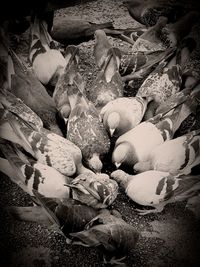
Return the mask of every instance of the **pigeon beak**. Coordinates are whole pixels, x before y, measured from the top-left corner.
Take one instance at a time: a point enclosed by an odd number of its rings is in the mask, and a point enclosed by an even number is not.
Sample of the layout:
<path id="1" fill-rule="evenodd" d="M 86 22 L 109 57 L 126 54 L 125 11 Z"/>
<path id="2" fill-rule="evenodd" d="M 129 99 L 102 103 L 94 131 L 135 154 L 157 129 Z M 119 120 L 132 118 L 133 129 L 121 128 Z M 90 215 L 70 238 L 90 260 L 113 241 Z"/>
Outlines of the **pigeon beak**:
<path id="1" fill-rule="evenodd" d="M 115 162 L 115 165 L 117 169 L 121 166 L 121 163 L 119 163 Z"/>
<path id="2" fill-rule="evenodd" d="M 67 125 L 68 121 L 68 119 L 64 118 L 65 125 Z"/>
<path id="3" fill-rule="evenodd" d="M 110 127 L 109 131 L 110 129 L 110 133 L 111 137 L 113 136 L 115 129 L 111 129 Z"/>

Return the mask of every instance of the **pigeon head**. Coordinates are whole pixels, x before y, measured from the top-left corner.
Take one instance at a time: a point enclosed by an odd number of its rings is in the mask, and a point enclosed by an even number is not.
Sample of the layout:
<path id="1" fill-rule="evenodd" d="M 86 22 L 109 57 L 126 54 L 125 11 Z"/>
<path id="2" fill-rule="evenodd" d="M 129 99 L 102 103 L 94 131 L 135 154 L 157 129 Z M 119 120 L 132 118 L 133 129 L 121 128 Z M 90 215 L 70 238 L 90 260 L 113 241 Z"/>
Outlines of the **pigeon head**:
<path id="1" fill-rule="evenodd" d="M 96 42 L 98 42 L 103 39 L 107 38 L 106 33 L 102 30 L 96 30 L 94 34 Z"/>
<path id="2" fill-rule="evenodd" d="M 100 159 L 98 154 L 93 154 L 93 156 L 88 160 L 88 164 L 89 168 L 95 172 L 96 173 L 100 173 L 103 166 L 103 165 Z"/>
<path id="3" fill-rule="evenodd" d="M 79 50 L 77 46 L 73 45 L 69 45 L 69 47 L 68 45 L 65 51 L 65 59 L 67 63 L 67 64 L 71 63 L 71 61 L 75 60 L 77 64 L 79 60 Z"/>
<path id="4" fill-rule="evenodd" d="M 112 137 L 115 131 L 119 126 L 120 122 L 120 117 L 119 113 L 115 112 L 113 112 L 109 114 L 107 120 L 108 127 L 110 132 L 110 134 Z"/>
<path id="5" fill-rule="evenodd" d="M 127 186 L 129 182 L 132 178 L 132 176 L 128 174 L 121 170 L 117 170 L 113 172 L 112 172 L 110 177 L 113 179 L 118 183 L 125 189 Z"/>
<path id="6" fill-rule="evenodd" d="M 134 168 L 135 172 L 140 172 L 138 173 L 142 172 L 147 171 L 151 169 L 152 169 L 151 166 L 151 165 L 150 161 L 147 161 L 143 162 L 139 162 L 134 165 Z"/>
<path id="7" fill-rule="evenodd" d="M 128 142 L 125 142 L 121 143 L 117 146 L 115 148 L 112 155 L 112 161 L 116 166 L 118 169 L 120 165 L 125 162 L 128 164 L 129 161 L 132 156 L 131 153 L 131 148 L 129 143 Z"/>
<path id="8" fill-rule="evenodd" d="M 59 78 L 63 73 L 64 71 L 64 67 L 60 65 L 59 65 L 55 71 L 49 82 L 50 85 L 55 86 L 56 86 L 57 83 Z"/>

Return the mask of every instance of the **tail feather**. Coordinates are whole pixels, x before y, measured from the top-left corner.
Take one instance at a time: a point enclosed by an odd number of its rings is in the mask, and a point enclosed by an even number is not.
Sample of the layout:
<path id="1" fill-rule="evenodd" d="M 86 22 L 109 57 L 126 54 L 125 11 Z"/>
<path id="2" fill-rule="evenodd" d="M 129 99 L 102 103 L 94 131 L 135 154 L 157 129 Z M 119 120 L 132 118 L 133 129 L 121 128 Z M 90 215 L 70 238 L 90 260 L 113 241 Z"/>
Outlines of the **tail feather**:
<path id="1" fill-rule="evenodd" d="M 41 21 L 40 26 L 40 35 L 41 41 L 42 43 L 47 45 L 51 48 L 55 48 L 53 39 L 52 38 L 48 32 L 48 26 L 46 22 L 45 21 Z"/>
<path id="2" fill-rule="evenodd" d="M 32 22 L 31 29 L 31 42 L 29 54 L 29 59 L 31 63 L 33 63 L 35 58 L 38 55 L 36 54 L 44 53 L 51 48 L 49 48 L 50 43 L 49 39 L 47 37 L 44 33 L 44 26 L 42 26 L 40 21 L 38 17 L 36 15 L 33 24 Z"/>
<path id="3" fill-rule="evenodd" d="M 137 68 L 137 71 L 130 74 L 122 77 L 122 79 L 125 83 L 126 82 L 130 81 L 136 78 L 143 78 L 147 77 L 147 76 L 151 71 L 152 67 L 159 63 L 165 61 L 167 64 L 167 61 L 174 53 L 176 49 L 174 46 L 173 48 L 169 48 L 165 50 L 167 51 L 161 51 L 161 52 L 158 57 L 153 57 L 153 59 L 152 60 L 148 60 L 145 64 Z M 159 67 L 159 69 L 161 65 L 160 63 Z M 157 69 L 158 71 L 158 66 Z"/>
<path id="4" fill-rule="evenodd" d="M 105 76 L 107 82 L 110 82 L 115 74 L 115 73 L 119 71 L 120 60 L 121 58 L 121 53 L 119 49 L 113 47 L 108 50 L 107 57 L 104 63 L 102 70 Z"/>
<path id="5" fill-rule="evenodd" d="M 110 22 L 100 23 L 99 24 L 93 23 L 90 22 L 90 24 L 92 27 L 93 31 L 95 31 L 99 29 L 106 29 L 104 28 L 114 29 L 113 23 L 111 20 Z"/>
<path id="6" fill-rule="evenodd" d="M 44 224 L 47 226 L 51 226 L 51 222 L 46 214 L 41 207 L 37 206 L 25 207 L 17 207 L 14 206 L 10 207 L 6 207 L 6 209 L 11 216 L 16 220 L 23 221 L 31 222 L 35 222 L 39 223 Z"/>
<path id="7" fill-rule="evenodd" d="M 0 157 L 0 171 L 9 177 L 10 177 L 10 178 L 13 182 L 13 177 L 15 177 L 15 173 L 11 165 L 7 159 L 3 158 Z"/>
<path id="8" fill-rule="evenodd" d="M 199 83 L 196 87 L 192 86 L 193 87 L 186 88 L 181 91 L 177 93 L 171 97 L 164 103 L 159 106 L 156 111 L 155 115 L 160 114 L 158 113 L 166 114 L 172 110 L 181 106 L 185 109 L 189 109 L 187 110 L 191 112 L 189 113 L 196 113 L 197 107 L 199 105 L 200 95 L 200 88 Z"/>
<path id="9" fill-rule="evenodd" d="M 13 146 L 8 143 L 0 143 L 0 148 L 4 155 L 7 160 L 1 161 L 1 165 L 0 167 L 3 172 L 10 177 L 11 181 L 12 181 L 19 186 L 22 190 L 30 195 L 30 196 L 33 195 L 32 193 L 26 185 L 26 181 L 25 183 L 26 178 L 24 177 L 23 170 L 22 170 L 25 163 L 21 160 L 17 154 L 16 149 L 17 148 Z M 10 166 L 11 170 L 9 168 Z"/>
<path id="10" fill-rule="evenodd" d="M 174 194 L 175 201 L 182 201 L 187 199 L 195 195 L 200 189 L 200 175 L 192 176 L 193 175 L 190 175 L 186 176 L 181 176 L 179 182 L 179 186 L 175 189 Z"/>
<path id="11" fill-rule="evenodd" d="M 65 59 L 67 63 L 67 67 L 71 65 L 73 61 L 73 63 L 77 66 L 78 65 L 79 55 L 79 48 L 77 46 L 73 45 L 69 45 L 69 47 L 68 45 L 65 51 Z"/>
<path id="12" fill-rule="evenodd" d="M 4 107 L 5 108 L 14 114 L 18 117 L 25 121 L 29 121 L 28 122 L 33 128 L 34 129 L 39 131 L 43 126 L 43 123 L 39 116 L 34 112 L 26 105 L 25 106 L 24 102 L 11 93 L 7 91 L 2 90 L 1 92 L 0 90 L 0 101 L 1 103 Z"/>
<path id="13" fill-rule="evenodd" d="M 51 223 L 51 229 L 52 229 L 59 233 L 66 238 L 63 232 L 62 232 L 60 223 L 58 219 L 54 213 L 48 206 L 47 198 L 44 197 L 35 190 L 33 188 L 33 193 L 35 196 L 39 204 L 40 204 L 49 220 Z"/>
<path id="14" fill-rule="evenodd" d="M 0 84 L 1 88 L 10 89 L 11 87 L 11 79 L 13 74 L 15 74 L 14 67 L 12 60 L 11 56 L 10 58 L 9 47 L 9 42 L 4 33 L 3 34 L 3 29 L 0 29 L 0 38 L 1 36 L 0 45 L 0 68 L 1 72 L 0 77 Z"/>
<path id="15" fill-rule="evenodd" d="M 27 72 L 27 68 L 26 66 L 21 60 L 18 55 L 14 52 L 12 48 L 9 47 L 9 53 L 13 63 L 14 69 L 14 75 L 15 73 L 18 74 L 18 72 L 22 72 L 26 73 Z"/>
<path id="16" fill-rule="evenodd" d="M 27 123 L 21 120 L 21 119 L 10 112 L 5 110 L 3 110 L 1 116 L 0 133 L 0 137 L 11 142 L 16 143 L 20 145 L 28 152 L 34 157 L 34 153 L 31 146 L 30 142 L 28 141 L 28 137 L 31 133 L 33 130 L 31 126 Z"/>

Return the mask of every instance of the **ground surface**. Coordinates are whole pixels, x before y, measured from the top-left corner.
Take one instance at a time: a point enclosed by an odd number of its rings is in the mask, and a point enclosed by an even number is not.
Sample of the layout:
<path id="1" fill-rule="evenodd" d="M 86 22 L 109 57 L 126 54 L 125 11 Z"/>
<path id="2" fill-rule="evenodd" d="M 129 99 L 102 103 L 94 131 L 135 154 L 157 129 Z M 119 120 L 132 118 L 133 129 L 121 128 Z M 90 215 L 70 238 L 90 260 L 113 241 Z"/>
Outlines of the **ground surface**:
<path id="1" fill-rule="evenodd" d="M 76 246 L 70 246 L 66 244 L 64 238 L 43 226 L 36 223 L 27 223 L 12 220 L 4 208 L 9 205 L 22 206 L 32 205 L 31 199 L 25 194 L 5 176 L 1 174 L 0 187 L 0 194 L 1 198 L 0 205 L 0 250 L 1 266 L 31 267 L 32 266 L 44 267 L 51 266 L 87 267 L 104 266 L 101 255 L 97 250 Z M 200 266 L 199 247 L 200 249 L 200 227 L 199 223 L 189 211 L 185 209 L 184 203 L 175 204 L 168 205 L 162 213 L 154 215 L 140 216 L 134 211 L 134 203 L 129 200 L 125 195 L 121 189 L 117 198 L 112 207 L 116 209 L 122 214 L 124 220 L 134 226 L 141 234 L 140 238 L 136 247 L 127 257 L 126 262 L 127 266 L 143 267 L 148 266 L 160 267 L 173 266 L 173 267 L 184 266 L 190 267 L 195 266 Z M 113 20 L 116 27 L 124 28 L 136 26 L 136 24 L 130 16 L 120 0 L 99 0 L 97 1 L 61 10 L 57 12 L 56 16 L 75 16 L 95 22 L 102 22 Z M 96 73 L 92 52 L 94 40 L 79 45 L 81 54 L 80 70 L 89 86 L 95 77 Z M 23 40 L 15 50 L 20 54 L 21 58 L 27 62 L 28 41 L 27 35 L 23 35 Z M 128 53 L 130 50 L 130 45 L 110 38 L 114 45 Z"/>

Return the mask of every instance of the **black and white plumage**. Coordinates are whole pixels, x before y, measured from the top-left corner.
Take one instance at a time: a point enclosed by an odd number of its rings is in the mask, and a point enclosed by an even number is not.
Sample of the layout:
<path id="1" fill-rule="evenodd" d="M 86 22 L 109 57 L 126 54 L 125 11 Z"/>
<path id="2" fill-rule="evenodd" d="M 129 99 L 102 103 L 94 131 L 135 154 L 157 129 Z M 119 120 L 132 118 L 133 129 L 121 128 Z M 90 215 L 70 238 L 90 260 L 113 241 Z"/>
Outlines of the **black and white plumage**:
<path id="1" fill-rule="evenodd" d="M 106 104 L 102 109 L 100 113 L 101 118 L 102 116 L 103 123 L 106 128 L 109 132 L 112 137 L 113 134 L 116 138 L 133 128 L 140 123 L 143 117 L 146 110 L 147 105 L 147 101 L 145 98 L 139 97 L 125 97 L 121 98 L 118 98 Z"/>
<path id="2" fill-rule="evenodd" d="M 6 90 L 1 90 L 0 93 L 0 100 L 2 111 L 4 108 L 6 109 L 10 112 L 17 115 L 20 118 L 25 121 L 29 121 L 28 122 L 32 128 L 33 127 L 36 130 L 41 131 L 39 130 L 43 127 L 43 123 L 39 116 L 34 112 L 26 105 L 24 103 L 21 99 L 18 98 L 10 92 Z"/>
<path id="3" fill-rule="evenodd" d="M 71 110 L 68 94 L 68 89 L 69 91 L 71 87 L 78 87 L 82 92 L 84 88 L 84 83 L 82 78 L 79 72 L 78 71 L 79 51 L 78 47 L 71 45 L 66 48 L 65 55 L 65 59 L 67 63 L 63 73 L 60 76 L 57 83 L 53 94 L 53 98 L 55 102 L 60 115 L 64 119 L 66 123 L 70 114 Z"/>
<path id="4" fill-rule="evenodd" d="M 94 82 L 90 87 L 88 91 L 87 96 L 90 101 L 94 103 L 94 104 L 97 109 L 101 109 L 104 106 L 110 101 L 123 96 L 123 84 L 122 79 L 119 73 L 119 69 L 121 54 L 118 48 L 110 48 L 107 53 L 107 56 L 105 60 L 101 70 L 98 72 L 97 77 Z"/>
<path id="5" fill-rule="evenodd" d="M 149 156 L 148 160 L 145 162 L 138 162 L 134 167 L 135 171 L 141 172 L 149 170 L 155 170 L 169 172 L 175 174 L 179 173 L 180 174 L 190 174 L 192 168 L 200 163 L 200 130 L 198 131 L 194 131 L 187 134 L 179 137 L 172 140 L 168 140 L 154 149 L 152 151 Z"/>
<path id="6" fill-rule="evenodd" d="M 184 106 L 185 102 L 181 105 L 179 105 L 170 110 L 170 109 L 165 110 L 165 112 L 161 113 L 149 120 L 141 123 L 118 138 L 116 142 L 114 150 L 112 156 L 112 160 L 118 168 L 122 163 L 132 166 L 141 161 L 147 161 L 150 154 L 152 150 L 166 141 L 172 139 L 175 133 L 180 126 L 183 121 L 193 112 L 193 107 L 191 108 L 187 105 Z"/>
<path id="7" fill-rule="evenodd" d="M 70 141 L 43 128 L 42 127 L 39 131 L 33 127 L 26 121 L 25 121 L 20 117 L 6 109 L 1 108 L 1 118 L 0 133 L 0 137 L 4 139 L 20 145 L 29 153 L 39 162 L 47 165 L 54 168 L 63 174 L 71 176 L 76 173 L 91 172 L 90 170 L 85 168 L 82 164 L 82 155 L 80 149 Z"/>
<path id="8" fill-rule="evenodd" d="M 53 39 L 65 45 L 74 44 L 76 45 L 83 42 L 89 41 L 93 36 L 96 30 L 100 30 L 101 29 L 106 31 L 108 29 L 113 29 L 113 23 L 111 22 L 99 23 L 94 23 L 87 20 L 70 17 L 66 16 L 68 17 L 56 18 L 54 19 L 53 23 L 53 27 L 51 31 L 51 35 Z"/>
<path id="9" fill-rule="evenodd" d="M 67 138 L 81 149 L 85 162 L 89 168 L 96 172 L 100 172 L 103 166 L 101 160 L 102 157 L 109 152 L 110 145 L 110 141 L 107 133 L 100 119 L 98 112 L 94 106 L 84 95 L 78 88 L 72 88 L 68 91 L 68 95 L 71 108 L 71 112 L 68 120 L 67 133 Z"/>
<path id="10" fill-rule="evenodd" d="M 94 218 L 86 225 L 84 230 L 76 233 L 71 233 L 70 235 L 72 238 L 72 244 L 77 244 L 89 247 L 96 247 L 102 250 L 106 257 L 106 255 L 110 258 L 109 261 L 104 260 L 108 263 L 123 265 L 123 260 L 125 259 L 127 252 L 128 252 L 135 247 L 137 242 L 140 235 L 133 226 L 127 223 L 121 218 L 121 214 L 117 214 L 112 211 L 104 210 Z"/>
<path id="11" fill-rule="evenodd" d="M 151 27 L 138 38 L 134 44 L 132 48 L 132 51 L 150 51 L 148 52 L 158 51 L 162 50 L 163 51 L 167 48 L 165 44 L 163 42 L 161 38 L 162 30 L 165 26 L 167 23 L 167 18 L 165 17 L 160 17 L 155 25 Z"/>
<path id="12" fill-rule="evenodd" d="M 180 46 L 185 36 L 187 36 L 190 32 L 193 25 L 198 22 L 199 16 L 199 11 L 196 11 L 194 8 L 194 10 L 187 12 L 178 20 L 174 23 L 170 23 L 166 25 L 167 26 L 163 28 L 162 33 L 162 38 L 163 40 L 166 44 L 167 45 L 171 47 L 178 46 Z"/>
<path id="13" fill-rule="evenodd" d="M 197 22 L 192 28 L 189 34 L 183 39 L 183 43 L 185 42 L 187 43 L 189 39 L 190 44 L 192 40 L 194 48 L 195 49 L 193 49 L 189 58 L 186 62 L 185 61 L 182 67 L 183 69 L 183 75 L 187 78 L 185 84 L 185 86 L 190 86 L 200 79 L 200 47 L 199 40 L 200 30 L 200 26 Z"/>
<path id="14" fill-rule="evenodd" d="M 140 23 L 145 25 L 147 26 L 151 26 L 155 25 L 161 15 L 167 17 L 168 21 L 173 23 L 180 19 L 185 14 L 186 14 L 191 11 L 199 8 L 199 3 L 195 0 L 190 1 L 184 0 L 176 1 L 160 0 L 154 1 L 156 0 L 125 0 L 124 3 L 128 10 L 131 17 Z"/>
<path id="15" fill-rule="evenodd" d="M 33 189 L 45 197 L 52 198 L 60 198 L 60 199 L 64 198 L 69 199 L 69 189 L 64 185 L 70 182 L 68 177 L 65 176 L 55 169 L 51 167 L 29 159 L 18 149 L 15 145 L 8 142 L 1 142 L 0 147 L 6 159 L 2 158 L 0 160 L 0 170 L 10 177 L 11 180 L 22 188 L 26 192 L 30 195 L 34 197 Z"/>
<path id="16" fill-rule="evenodd" d="M 42 83 L 45 85 L 50 84 L 54 87 L 66 64 L 65 58 L 63 56 L 60 51 L 56 49 L 54 42 L 49 34 L 47 30 L 47 25 L 45 21 L 40 21 L 38 17 L 36 16 L 32 25 L 31 26 L 31 44 L 29 54 L 29 59 L 36 75 L 40 81 Z"/>
<path id="17" fill-rule="evenodd" d="M 143 97 L 147 98 L 148 102 L 153 102 L 148 105 L 147 111 L 148 115 L 145 115 L 147 119 L 154 116 L 155 112 L 155 109 L 161 104 L 165 102 L 168 98 L 172 96 L 179 91 L 181 86 L 182 80 L 182 73 L 180 65 L 175 62 L 176 58 L 172 58 L 171 62 L 168 63 L 166 60 L 160 62 L 156 69 L 150 74 L 142 84 L 139 89 L 137 93 L 137 96 Z"/>
<path id="18" fill-rule="evenodd" d="M 6 83 L 9 85 L 7 89 L 13 94 L 20 99 L 38 115 L 41 119 L 43 123 L 44 127 L 52 131 L 57 134 L 62 135 L 61 131 L 57 123 L 56 116 L 57 110 L 55 104 L 53 100 L 47 92 L 46 89 L 40 82 L 36 76 L 32 68 L 27 68 L 24 63 L 20 60 L 19 56 L 14 52 L 12 48 L 10 48 L 8 40 L 4 37 L 2 42 L 4 43 L 4 51 L 7 52 L 7 56 L 5 59 L 5 66 L 7 75 L 6 79 Z"/>
<path id="19" fill-rule="evenodd" d="M 9 214 L 16 220 L 28 222 L 35 222 L 39 224 L 44 224 L 52 230 L 52 221 L 55 224 L 53 229 L 63 235 L 64 232 L 65 238 L 71 233 L 83 230 L 86 224 L 92 220 L 92 219 L 98 215 L 99 211 L 72 199 L 48 198 L 45 197 L 36 193 L 38 191 L 34 191 L 34 195 L 37 200 L 39 200 L 40 206 L 18 207 L 14 206 L 10 206 L 6 207 Z"/>
<path id="20" fill-rule="evenodd" d="M 148 171 L 135 175 L 130 175 L 121 170 L 117 170 L 112 173 L 111 177 L 119 183 L 125 190 L 127 195 L 135 202 L 143 206 L 149 206 L 155 208 L 150 210 L 140 209 L 136 209 L 141 215 L 145 215 L 151 213 L 161 212 L 164 208 L 166 204 L 185 200 L 197 194 L 200 188 L 200 175 L 189 175 L 175 176 L 167 172 L 163 172 L 154 170 Z"/>
<path id="21" fill-rule="evenodd" d="M 118 187 L 117 183 L 113 180 L 109 178 L 110 177 L 106 174 L 102 173 L 103 174 L 82 174 L 78 176 L 74 179 L 68 185 L 72 192 L 72 198 L 81 202 L 82 203 L 97 209 L 102 208 L 106 208 L 113 203 L 117 196 L 118 191 Z"/>

